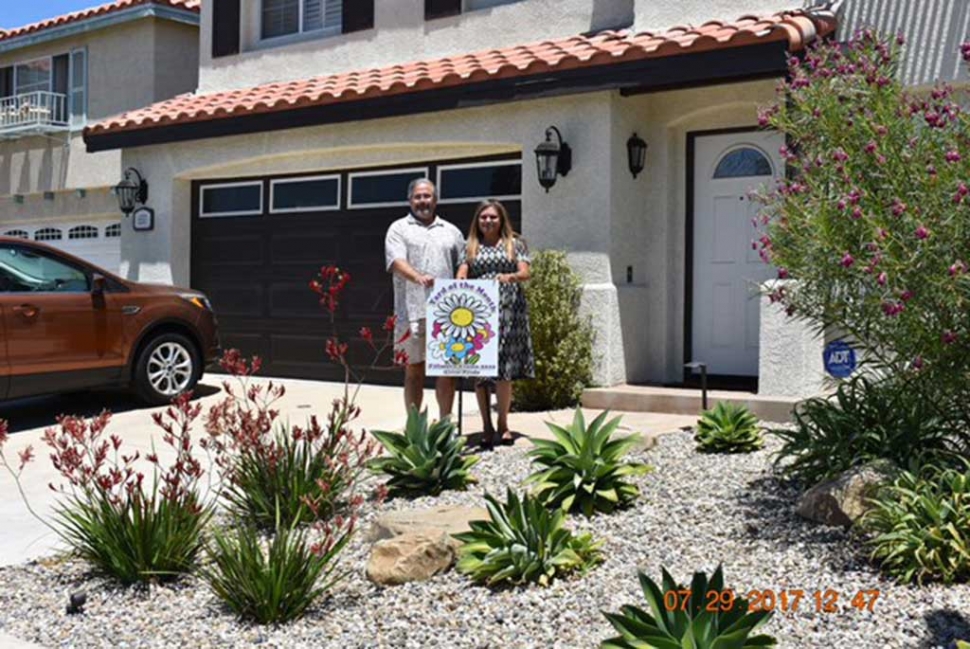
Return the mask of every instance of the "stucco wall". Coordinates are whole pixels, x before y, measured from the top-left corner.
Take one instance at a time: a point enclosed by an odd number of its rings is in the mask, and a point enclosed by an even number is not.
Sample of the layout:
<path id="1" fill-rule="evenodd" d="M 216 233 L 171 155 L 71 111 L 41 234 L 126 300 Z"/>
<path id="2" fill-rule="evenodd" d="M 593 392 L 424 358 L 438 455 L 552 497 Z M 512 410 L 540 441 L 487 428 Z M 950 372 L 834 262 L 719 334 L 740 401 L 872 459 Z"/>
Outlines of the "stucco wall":
<path id="1" fill-rule="evenodd" d="M 60 222 L 76 222 L 85 220 L 100 221 L 107 219 L 115 221 L 121 220 L 121 215 L 117 207 L 117 199 L 106 189 L 87 191 L 85 197 L 80 197 L 73 191 L 60 191 L 54 193 L 53 200 L 45 199 L 42 194 L 27 195 L 21 205 L 7 199 L 0 201 L 0 232 L 21 226 L 35 226 L 39 223 L 48 224 L 56 224 Z"/>
<path id="2" fill-rule="evenodd" d="M 343 35 L 314 39 L 282 46 L 259 44 L 259 2 L 243 2 L 242 55 L 211 59 L 212 0 L 204 0 L 202 14 L 200 91 L 205 92 L 256 85 L 273 81 L 303 78 L 352 70 L 358 70 L 528 43 L 632 24 L 634 0 L 525 0 L 430 21 L 424 20 L 424 0 L 376 0 L 374 29 Z"/>
<path id="3" fill-rule="evenodd" d="M 163 20 L 155 20 L 154 55 L 153 73 L 154 83 L 154 100 L 159 101 L 184 93 L 194 91 L 198 85 L 199 55 L 199 30 L 197 26 Z"/>
<path id="4" fill-rule="evenodd" d="M 823 360 L 825 341 L 822 336 L 817 335 L 805 321 L 789 317 L 781 305 L 771 303 L 767 296 L 763 294 L 761 301 L 759 376 L 759 393 L 764 395 L 806 398 L 826 392 L 826 378 Z M 769 288 L 775 286 L 778 280 L 766 283 Z"/>
<path id="5" fill-rule="evenodd" d="M 698 25 L 713 20 L 731 21 L 748 14 L 763 15 L 798 7 L 798 3 L 790 0 L 681 0 L 677 2 L 658 0 L 635 0 L 635 30 L 640 31 L 653 31 L 679 25 Z"/>

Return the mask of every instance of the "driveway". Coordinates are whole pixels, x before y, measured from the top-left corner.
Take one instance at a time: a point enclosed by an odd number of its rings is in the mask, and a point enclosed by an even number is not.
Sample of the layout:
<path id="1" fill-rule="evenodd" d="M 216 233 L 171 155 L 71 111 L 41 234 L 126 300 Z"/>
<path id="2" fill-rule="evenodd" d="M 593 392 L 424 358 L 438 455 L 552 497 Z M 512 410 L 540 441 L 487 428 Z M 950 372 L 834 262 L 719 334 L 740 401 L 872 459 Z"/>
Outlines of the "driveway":
<path id="1" fill-rule="evenodd" d="M 69 395 L 31 399 L 3 404 L 0 416 L 10 423 L 10 438 L 5 449 L 7 458 L 15 463 L 19 451 L 29 445 L 33 446 L 38 457 L 25 471 L 22 483 L 30 503 L 40 515 L 49 515 L 57 497 L 47 485 L 59 482 L 59 476 L 47 458 L 42 436 L 45 429 L 54 425 L 58 414 L 75 414 L 90 417 L 106 408 L 114 414 L 108 431 L 121 436 L 129 453 L 136 448 L 143 456 L 155 447 L 164 458 L 164 445 L 150 415 L 165 408 L 145 408 L 124 393 L 86 392 Z M 5 523 L 0 529 L 0 566 L 20 563 L 53 553 L 59 549 L 57 538 L 48 528 L 29 513 L 17 492 L 15 483 L 7 472 L 0 470 L 0 518 Z M 286 379 L 275 381 L 285 386 L 286 394 L 276 405 L 280 411 L 280 420 L 296 425 L 302 424 L 313 414 L 324 420 L 332 402 L 343 394 L 343 384 Z M 357 399 L 362 411 L 355 428 L 386 430 L 401 429 L 406 416 L 400 387 L 362 386 Z M 640 432 L 649 437 L 691 425 L 695 417 L 654 413 L 625 413 L 622 429 Z M 516 443 L 527 444 L 525 437 L 550 437 L 544 420 L 566 424 L 572 419 L 571 411 L 540 413 L 512 413 L 510 427 L 522 435 Z M 206 374 L 196 391 L 204 411 L 225 397 L 221 383 L 229 377 Z M 468 391 L 463 398 L 463 431 L 476 444 L 481 428 L 474 393 Z M 437 414 L 433 391 L 425 393 L 425 404 L 429 405 L 433 416 Z M 199 420 L 196 429 L 201 434 L 203 425 Z M 261 378 L 253 381 L 263 383 L 270 380 Z"/>

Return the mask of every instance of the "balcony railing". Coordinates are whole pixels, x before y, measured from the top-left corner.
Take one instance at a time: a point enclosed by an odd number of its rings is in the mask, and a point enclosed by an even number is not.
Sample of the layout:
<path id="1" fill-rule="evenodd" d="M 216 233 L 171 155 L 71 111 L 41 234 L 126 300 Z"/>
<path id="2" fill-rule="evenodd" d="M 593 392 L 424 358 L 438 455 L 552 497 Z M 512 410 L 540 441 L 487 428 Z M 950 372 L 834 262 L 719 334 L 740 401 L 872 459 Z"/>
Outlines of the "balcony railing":
<path id="1" fill-rule="evenodd" d="M 70 118 L 67 109 L 67 98 L 64 94 L 42 91 L 37 91 L 0 98 L 0 138 L 8 138 L 31 134 L 68 130 Z"/>

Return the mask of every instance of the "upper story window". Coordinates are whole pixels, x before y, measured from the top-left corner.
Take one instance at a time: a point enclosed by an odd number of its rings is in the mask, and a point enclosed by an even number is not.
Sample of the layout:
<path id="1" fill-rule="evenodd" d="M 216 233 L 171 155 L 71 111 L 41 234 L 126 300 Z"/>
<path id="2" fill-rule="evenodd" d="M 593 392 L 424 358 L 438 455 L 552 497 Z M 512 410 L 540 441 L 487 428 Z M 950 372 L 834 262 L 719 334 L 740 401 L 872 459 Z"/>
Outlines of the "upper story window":
<path id="1" fill-rule="evenodd" d="M 343 0 L 261 0 L 261 39 L 268 39 L 310 32 L 321 32 L 321 34 L 341 34 Z"/>
<path id="2" fill-rule="evenodd" d="M 86 119 L 87 103 L 87 52 L 83 47 L 63 54 L 20 62 L 10 66 L 0 67 L 0 132 L 28 131 L 32 126 L 50 130 L 52 126 L 66 129 L 70 126 L 83 126 Z"/>

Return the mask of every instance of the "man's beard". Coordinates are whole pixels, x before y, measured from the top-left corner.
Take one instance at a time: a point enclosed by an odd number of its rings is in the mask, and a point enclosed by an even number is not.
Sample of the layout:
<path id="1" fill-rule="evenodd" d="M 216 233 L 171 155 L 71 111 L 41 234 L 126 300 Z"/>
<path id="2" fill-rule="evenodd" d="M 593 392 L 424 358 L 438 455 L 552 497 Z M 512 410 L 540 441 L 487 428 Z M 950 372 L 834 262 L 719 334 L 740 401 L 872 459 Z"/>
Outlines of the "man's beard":
<path id="1" fill-rule="evenodd" d="M 416 208 L 418 209 L 412 208 L 413 213 L 419 218 L 423 220 L 429 220 L 433 217 L 434 213 L 434 209 L 428 205 L 428 207 Z"/>

